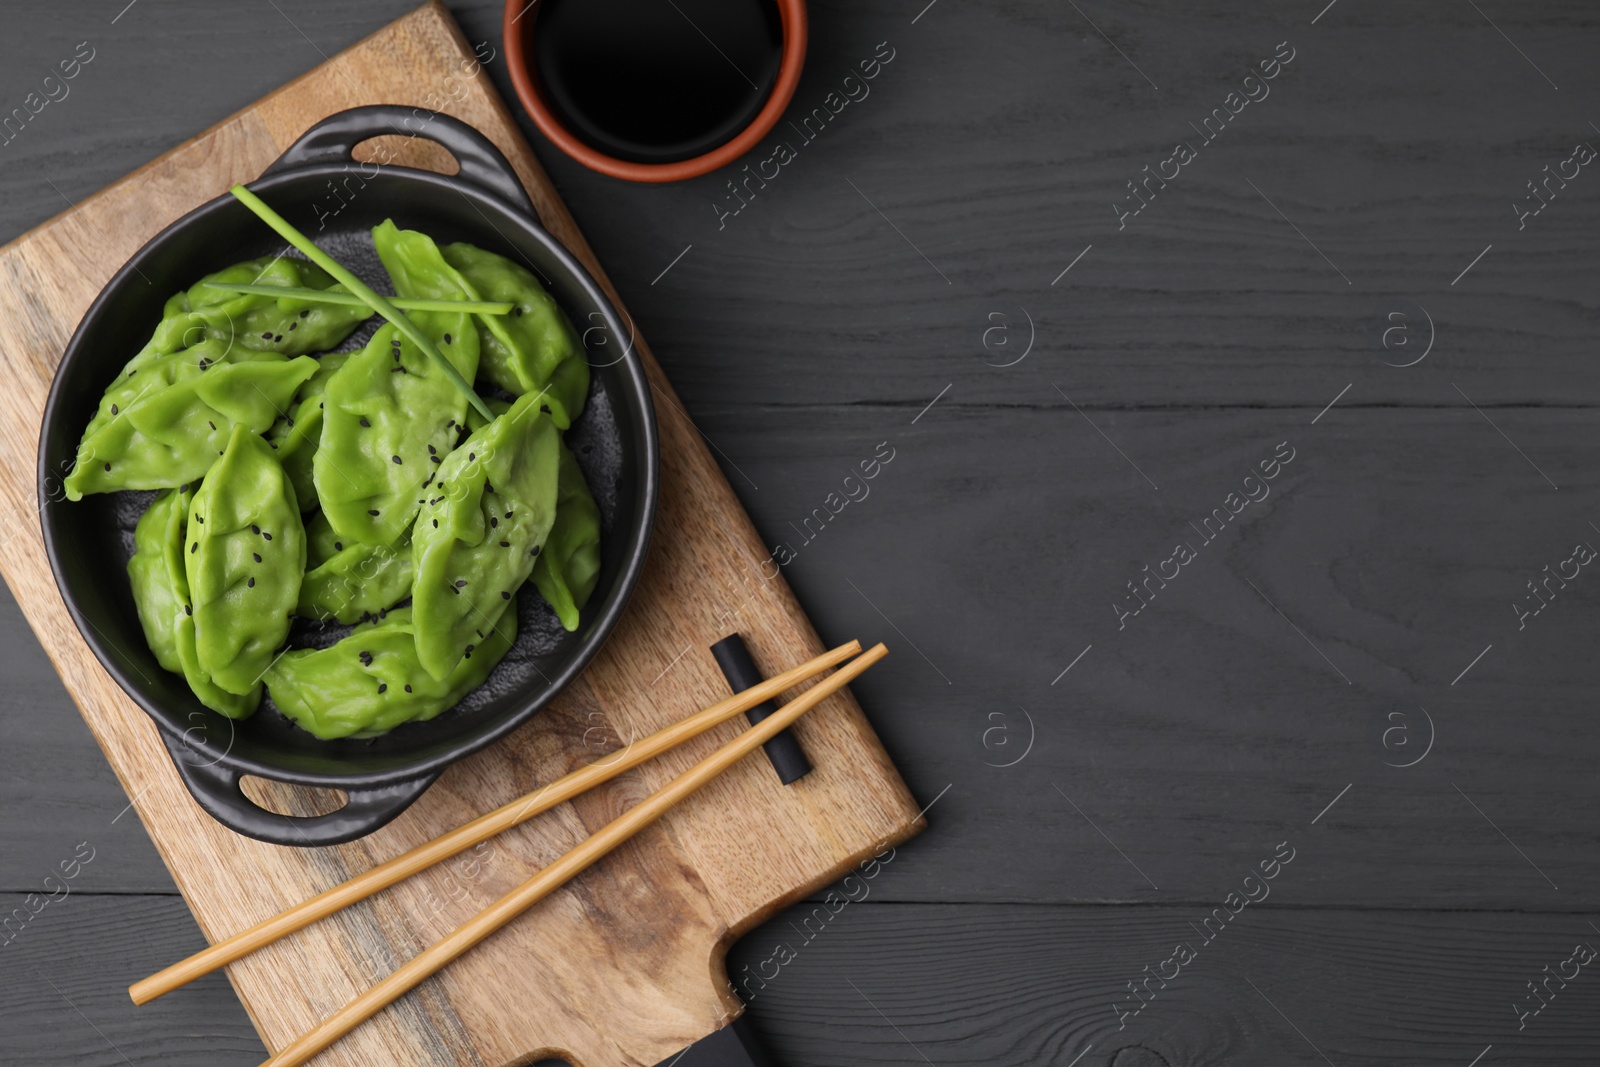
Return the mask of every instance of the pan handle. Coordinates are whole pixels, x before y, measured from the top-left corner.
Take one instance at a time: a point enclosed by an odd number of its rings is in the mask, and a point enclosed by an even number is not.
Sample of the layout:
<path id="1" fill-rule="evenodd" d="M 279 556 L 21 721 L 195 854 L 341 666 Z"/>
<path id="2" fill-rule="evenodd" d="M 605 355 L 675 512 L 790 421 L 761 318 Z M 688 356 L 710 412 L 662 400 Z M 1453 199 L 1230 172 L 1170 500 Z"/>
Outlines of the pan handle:
<path id="1" fill-rule="evenodd" d="M 261 808 L 241 790 L 242 771 L 219 762 L 205 762 L 197 758 L 202 751 L 163 730 L 161 734 L 181 778 L 200 807 L 222 824 L 243 835 L 272 844 L 294 846 L 323 846 L 343 843 L 370 834 L 395 818 L 420 796 L 439 777 L 438 771 L 385 786 L 347 788 L 348 804 L 336 811 L 309 817 L 287 816 Z"/>
<path id="2" fill-rule="evenodd" d="M 512 164 L 491 141 L 471 126 L 448 115 L 419 108 L 388 104 L 362 106 L 338 112 L 316 123 L 263 172 L 263 177 L 301 166 L 348 163 L 364 177 L 373 177 L 384 164 L 354 161 L 352 151 L 359 143 L 380 136 L 419 137 L 441 145 L 456 158 L 460 169 L 456 177 L 497 196 L 537 220 L 538 215 Z"/>

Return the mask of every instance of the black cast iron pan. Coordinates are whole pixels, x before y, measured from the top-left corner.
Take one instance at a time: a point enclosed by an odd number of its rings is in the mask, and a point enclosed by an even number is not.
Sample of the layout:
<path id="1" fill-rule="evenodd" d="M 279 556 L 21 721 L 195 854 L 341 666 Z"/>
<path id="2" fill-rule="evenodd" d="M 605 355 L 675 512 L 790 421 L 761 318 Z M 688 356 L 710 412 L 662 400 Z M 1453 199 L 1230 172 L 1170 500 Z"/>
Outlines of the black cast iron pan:
<path id="1" fill-rule="evenodd" d="M 108 671 L 155 722 L 187 787 L 204 810 L 240 834 L 282 845 L 329 845 L 360 837 L 389 822 L 427 789 L 447 765 L 484 747 L 529 719 L 584 668 L 605 640 L 623 610 L 645 560 L 658 495 L 658 443 L 649 386 L 627 328 L 601 290 L 566 250 L 541 227 L 513 168 L 485 137 L 453 118 L 384 104 L 345 111 L 318 123 L 249 187 L 369 283 L 388 292 L 388 281 L 371 245 L 370 228 L 387 218 L 443 242 L 467 241 L 523 262 L 541 277 L 583 336 L 593 372 L 589 402 L 567 435 L 602 514 L 602 573 L 577 633 L 567 634 L 530 584 L 518 598 L 519 639 L 486 683 L 455 708 L 426 723 L 408 724 L 374 740 L 318 741 L 265 704 L 253 717 L 236 723 L 203 708 L 180 677 L 162 670 L 145 643 L 125 573 L 134 525 L 152 493 L 115 493 L 65 501 L 60 485 L 103 390 L 152 331 L 169 296 L 233 262 L 286 250 L 280 239 L 230 195 L 210 201 L 171 225 L 136 254 L 96 298 L 65 351 L 44 410 L 38 469 L 43 539 L 61 593 L 81 633 Z M 350 800 L 342 809 L 322 815 L 292 818 L 259 808 L 239 787 L 246 773 L 277 781 L 345 790 Z M 354 146 L 380 135 L 417 136 L 443 145 L 460 163 L 456 176 L 352 160 Z M 298 640 L 320 645 L 338 633 L 298 632 Z M 363 343 L 365 330 L 346 344 Z"/>

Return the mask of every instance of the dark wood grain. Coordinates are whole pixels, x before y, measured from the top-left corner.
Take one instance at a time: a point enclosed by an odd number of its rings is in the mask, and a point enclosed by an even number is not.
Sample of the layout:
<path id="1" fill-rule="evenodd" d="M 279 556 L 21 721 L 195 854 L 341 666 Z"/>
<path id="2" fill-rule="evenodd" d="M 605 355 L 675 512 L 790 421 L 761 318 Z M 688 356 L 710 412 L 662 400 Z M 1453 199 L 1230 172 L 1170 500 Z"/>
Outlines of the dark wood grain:
<path id="1" fill-rule="evenodd" d="M 1519 1031 L 1513 1004 L 1529 1005 L 1526 985 L 1569 956 L 1575 943 L 1600 944 L 1583 915 L 1334 909 L 1311 912 L 1267 904 L 1245 911 L 1207 944 L 1190 927 L 1207 916 L 1203 908 L 899 905 L 878 903 L 870 895 L 822 921 L 800 907 L 749 934 L 731 958 L 734 974 L 777 975 L 746 982 L 758 1030 L 786 1063 L 1065 1065 L 1125 1067 L 1322 1064 L 1307 1038 L 1340 1067 L 1402 1063 L 1461 1067 L 1490 1044 L 1494 1063 L 1592 1064 L 1600 1011 L 1600 981 L 1585 968 Z M 0 953 L 0 1057 L 41 1067 L 154 1063 L 245 1067 L 265 1055 L 223 979 L 213 976 L 140 1010 L 99 976 L 141 973 L 172 954 L 200 946 L 177 899 L 169 897 L 72 896 Z M 1195 959 L 1134 1016 L 1127 984 L 1169 957 L 1178 942 L 1195 948 Z M 896 859 L 871 888 L 906 876 Z"/>
<path id="2" fill-rule="evenodd" d="M 934 1063 L 1036 1064 L 1127 1067 L 1324 1062 L 1246 982 L 1248 977 L 1337 1064 L 1471 1064 L 1594 1062 L 1600 1043 L 1587 973 L 1519 1036 L 1510 1003 L 1594 916 L 1596 891 L 1595 597 L 1586 574 L 1520 631 L 1511 603 L 1594 529 L 1595 277 L 1600 178 L 1587 171 L 1520 232 L 1511 204 L 1579 139 L 1597 143 L 1596 9 L 1578 1 L 1376 4 L 1320 0 L 1281 6 L 1020 0 L 994 5 L 861 3 L 811 3 L 812 46 L 793 116 L 809 110 L 882 40 L 897 50 L 870 90 L 720 231 L 713 205 L 733 171 L 669 187 L 631 187 L 573 165 L 519 120 L 766 539 L 797 548 L 784 572 L 826 639 L 871 632 L 897 649 L 859 688 L 892 755 L 932 808 L 931 829 L 754 999 L 750 1014 L 783 1063 L 925 1063 L 895 1025 Z M 22 139 L 0 148 L 0 236 L 19 233 L 413 7 L 411 0 L 279 2 L 217 14 L 197 1 L 114 3 L 104 13 L 41 7 L 10 19 L 0 41 L 0 112 L 85 36 L 98 57 Z M 10 604 L 0 610 L 0 890 L 25 893 L 82 839 L 101 850 L 79 879 L 93 894 L 171 890 L 123 794 Z M 67 991 L 136 1063 L 255 1063 L 248 1024 L 220 982 L 174 1008 L 124 1009 L 118 989 L 133 960 L 167 961 L 200 942 L 175 901 L 75 895 L 0 957 L 6 982 L 69 959 Z M 1301 849 L 1272 890 L 1174 989 L 1118 1034 L 1110 1000 L 1282 839 Z M 1109 601 L 1286 439 L 1298 450 L 1284 475 L 1122 632 Z M 1285 74 L 1121 233 L 1111 203 L 1281 40 L 1298 49 Z M 123 1063 L 67 1005 L 33 988 L 0 1008 L 0 1060 Z M 883 440 L 897 457 L 810 542 L 795 530 Z M 1432 314 L 1437 343 L 1417 367 L 1378 340 L 1404 299 Z M 498 3 L 452 3 L 469 40 L 498 42 Z M 759 967 L 801 908 L 747 936 L 731 960 Z M 1426 735 L 1425 707 L 1438 733 L 1427 759 L 1402 770 Z M 509 100 L 503 61 L 487 70 Z"/>
<path id="3" fill-rule="evenodd" d="M 1162 487 L 1155 491 L 1078 412 L 1042 396 L 1038 409 L 935 407 L 913 426 L 904 411 L 758 412 L 705 418 L 706 429 L 762 487 L 745 493 L 760 529 L 797 547 L 787 575 L 826 633 L 866 621 L 910 648 L 861 687 L 886 743 L 923 797 L 956 783 L 930 815 L 935 829 L 908 860 L 921 876 L 893 890 L 921 900 L 1209 900 L 1266 841 L 1317 834 L 1307 871 L 1282 891 L 1298 904 L 1576 908 L 1596 906 L 1600 742 L 1589 723 L 1597 587 L 1585 573 L 1520 631 L 1511 604 L 1580 540 L 1600 544 L 1583 504 L 1595 491 L 1582 412 L 1496 412 L 1497 422 L 1562 485 L 1553 491 L 1498 433 L 1470 410 L 1338 409 L 1310 425 L 1318 409 L 1090 414 Z M 1283 440 L 1296 450 L 1260 504 L 1251 504 L 1209 545 L 1192 530 Z M 897 452 L 861 502 L 848 504 L 807 544 L 795 529 L 883 439 Z M 1201 552 L 1124 630 L 1111 603 L 1182 540 Z M 1454 788 L 1458 787 L 1561 887 L 1556 892 Z M 1425 760 L 1405 770 L 1427 744 L 1422 707 L 1432 715 L 1438 742 Z M 1088 818 L 1149 873 L 1159 893 L 1088 824 Z M 1350 782 L 1354 789 L 1314 830 L 1310 821 Z M 1024 708 L 1037 729 L 1034 749 L 1015 766 L 1029 735 Z M 1488 644 L 1495 646 L 1457 684 L 1450 684 Z"/>
<path id="4" fill-rule="evenodd" d="M 1598 937 L 1582 916 L 1362 910 L 1249 909 L 1206 945 L 1191 928 L 1206 912 L 1161 908 L 923 907 L 863 904 L 842 912 L 809 942 L 784 922 L 769 924 L 748 937 L 737 959 L 756 968 L 783 942 L 795 955 L 754 999 L 752 1011 L 775 1047 L 807 1050 L 792 1062 L 914 1064 L 1069 1065 L 1081 1067 L 1276 1067 L 1331 1063 L 1346 1067 L 1410 1064 L 1464 1067 L 1492 1043 L 1486 1064 L 1591 1064 L 1600 1034 L 1600 983 L 1585 969 L 1520 1031 L 1512 1003 L 1529 995 L 1525 985 L 1568 958 L 1576 942 L 1595 946 Z M 1195 947 L 1195 958 L 1164 991 L 1153 979 L 1145 1009 L 1118 1025 L 1131 1000 L 1126 985 L 1171 956 L 1178 942 Z"/>

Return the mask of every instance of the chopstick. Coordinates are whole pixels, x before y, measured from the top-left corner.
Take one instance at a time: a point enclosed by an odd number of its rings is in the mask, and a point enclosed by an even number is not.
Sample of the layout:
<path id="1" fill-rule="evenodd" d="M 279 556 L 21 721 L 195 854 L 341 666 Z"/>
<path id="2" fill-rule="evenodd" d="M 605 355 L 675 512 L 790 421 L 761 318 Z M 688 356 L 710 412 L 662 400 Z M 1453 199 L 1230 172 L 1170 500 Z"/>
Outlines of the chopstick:
<path id="1" fill-rule="evenodd" d="M 263 1063 L 261 1067 L 298 1067 L 454 960 L 652 823 L 860 674 L 888 653 L 880 643 L 730 742 L 588 838 L 460 927 L 403 965 Z"/>
<path id="2" fill-rule="evenodd" d="M 143 1004 L 241 958 L 281 938 L 484 841 L 497 834 L 582 793 L 856 655 L 862 649 L 858 641 L 853 640 L 741 693 L 726 699 L 504 805 L 433 840 L 408 851 L 128 987 L 134 1004 Z"/>

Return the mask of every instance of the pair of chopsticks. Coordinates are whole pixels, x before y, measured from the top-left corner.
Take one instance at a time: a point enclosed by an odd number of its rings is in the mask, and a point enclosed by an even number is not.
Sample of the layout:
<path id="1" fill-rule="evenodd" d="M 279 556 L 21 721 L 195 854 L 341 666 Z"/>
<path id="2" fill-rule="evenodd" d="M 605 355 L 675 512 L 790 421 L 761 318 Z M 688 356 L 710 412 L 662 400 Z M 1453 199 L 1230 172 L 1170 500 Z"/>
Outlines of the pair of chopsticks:
<path id="1" fill-rule="evenodd" d="M 143 1004 L 400 881 L 590 789 L 835 666 L 846 665 L 670 782 L 385 978 L 266 1061 L 263 1067 L 298 1067 L 657 820 L 669 810 L 776 735 L 888 654 L 881 643 L 861 654 L 860 642 L 851 641 L 630 745 L 267 920 L 218 943 L 129 987 L 134 1004 Z"/>

